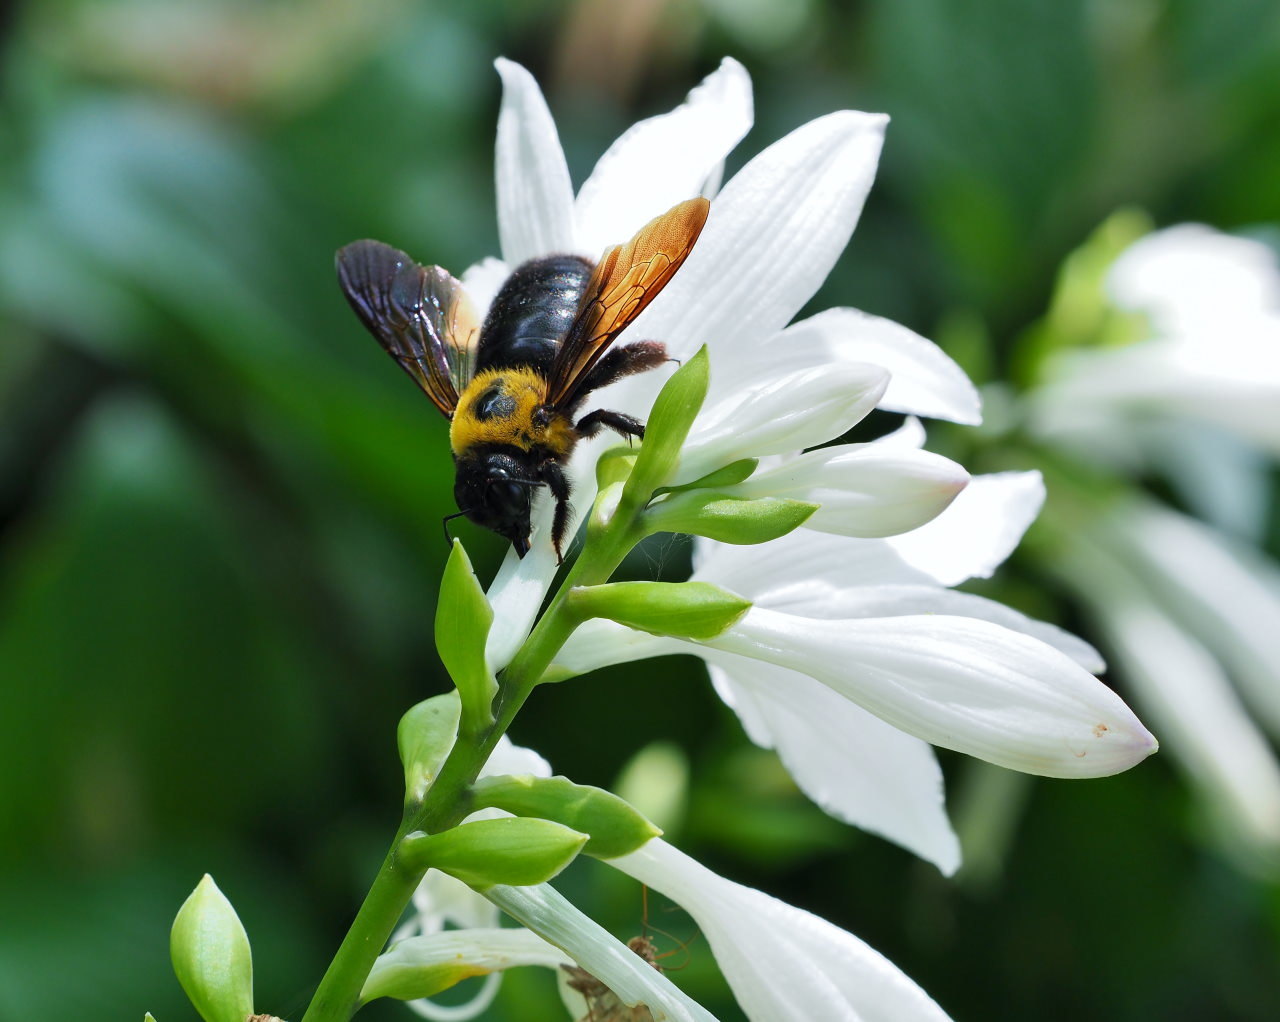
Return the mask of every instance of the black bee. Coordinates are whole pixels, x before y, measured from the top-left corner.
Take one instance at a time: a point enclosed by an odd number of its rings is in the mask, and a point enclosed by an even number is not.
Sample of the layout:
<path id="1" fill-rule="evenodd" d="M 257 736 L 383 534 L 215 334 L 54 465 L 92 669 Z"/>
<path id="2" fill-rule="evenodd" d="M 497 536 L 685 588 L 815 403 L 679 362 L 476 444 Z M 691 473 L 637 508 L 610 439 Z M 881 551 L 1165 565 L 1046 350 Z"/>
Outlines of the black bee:
<path id="1" fill-rule="evenodd" d="M 708 216 L 709 201 L 698 198 L 682 202 L 641 229 L 628 243 L 607 249 L 598 264 L 570 254 L 533 259 L 519 266 L 501 287 L 482 325 L 460 282 L 438 266 L 423 267 L 392 246 L 372 240 L 356 241 L 336 253 L 338 277 L 346 297 L 367 328 L 451 422 L 450 439 L 456 468 L 455 495 L 460 514 L 510 540 L 521 558 L 529 551 L 531 490 L 546 485 L 556 502 L 551 539 L 559 558 L 568 524 L 570 488 L 563 468 L 578 441 L 609 427 L 624 436 L 643 437 L 644 425 L 630 416 L 601 408 L 573 421 L 588 394 L 626 376 L 654 368 L 668 359 L 661 342 L 640 341 L 609 349 L 620 333 L 665 286 L 689 254 Z"/>

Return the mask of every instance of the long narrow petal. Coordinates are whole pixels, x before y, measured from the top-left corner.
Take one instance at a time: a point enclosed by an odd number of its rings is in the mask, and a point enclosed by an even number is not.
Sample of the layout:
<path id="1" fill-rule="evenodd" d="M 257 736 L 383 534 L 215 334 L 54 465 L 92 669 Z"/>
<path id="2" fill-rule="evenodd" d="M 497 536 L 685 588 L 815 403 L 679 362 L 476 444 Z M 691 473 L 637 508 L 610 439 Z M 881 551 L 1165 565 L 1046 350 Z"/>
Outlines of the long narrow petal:
<path id="1" fill-rule="evenodd" d="M 945 812 L 942 775 L 931 746 L 888 724 L 809 677 L 766 663 L 709 651 L 715 659 L 708 666 L 719 695 L 736 711 L 755 744 L 775 750 L 801 789 L 826 812 L 843 821 L 887 838 L 936 865 L 947 876 L 960 865 L 960 847 Z"/>
<path id="2" fill-rule="evenodd" d="M 503 82 L 503 96 L 498 119 L 496 155 L 496 184 L 499 231 L 503 260 L 512 268 L 533 257 L 573 249 L 573 195 L 568 169 L 553 120 L 537 83 L 525 68 L 502 57 L 494 62 Z"/>
<path id="3" fill-rule="evenodd" d="M 874 176 L 888 119 L 883 115 L 843 111 L 812 120 L 759 154 L 728 182 L 715 201 L 707 225 L 685 265 L 631 329 L 632 336 L 662 339 L 676 358 L 689 357 L 704 343 L 724 346 L 731 351 L 749 347 L 771 336 L 790 321 L 820 286 L 849 240 Z"/>
<path id="4" fill-rule="evenodd" d="M 958 464 L 933 453 L 868 444 L 843 446 L 812 451 L 760 471 L 730 492 L 752 498 L 782 497 L 819 503 L 821 507 L 805 522 L 805 528 L 847 536 L 880 537 L 913 530 L 939 515 L 965 486 L 970 476 Z"/>
<path id="5" fill-rule="evenodd" d="M 944 1022 L 947 1016 L 930 997 L 890 962 L 853 935 L 812 914 L 719 876 L 658 838 L 631 855 L 609 861 L 612 865 L 677 902 L 697 921 L 746 1016 L 754 1022 L 802 1019 L 806 1022 Z"/>
<path id="6" fill-rule="evenodd" d="M 563 950 L 581 967 L 603 982 L 626 1004 L 647 1004 L 656 1022 L 716 1022 L 712 1015 L 682 992 L 669 980 L 547 885 L 529 887 L 496 886 L 485 892 L 486 896 L 509 915 L 553 945 Z"/>
<path id="7" fill-rule="evenodd" d="M 754 607 L 728 631 L 706 644 L 726 651 L 760 659 L 810 675 L 899 728 L 932 743 L 1028 773 L 1064 777 L 1106 776 L 1126 769 L 1156 750 L 1156 741 L 1115 693 L 1051 646 L 982 620 L 941 615 L 847 620 L 816 620 Z"/>
<path id="8" fill-rule="evenodd" d="M 1280 852 L 1280 765 L 1262 733 L 1255 727 L 1220 668 L 1208 654 L 1177 625 L 1147 602 L 1102 600 L 1106 610 L 1098 617 L 1121 669 L 1148 717 L 1161 728 L 1174 755 L 1182 760 L 1195 782 L 1204 789 L 1211 810 L 1237 832 L 1274 853 Z"/>
<path id="9" fill-rule="evenodd" d="M 981 402 L 977 391 L 962 369 L 934 343 L 897 323 L 850 308 L 833 308 L 786 328 L 777 344 L 788 353 L 813 347 L 821 349 L 829 360 L 864 362 L 882 366 L 890 372 L 892 379 L 881 403 L 885 409 L 969 424 L 981 423 Z"/>
<path id="10" fill-rule="evenodd" d="M 989 577 L 1012 552 L 1041 509 L 1046 493 L 1040 472 L 1025 472 L 1007 472 L 975 476 L 945 511 L 932 521 L 913 531 L 892 538 L 889 542 L 908 564 L 930 575 L 942 585 L 954 585 L 973 577 Z"/>
<path id="11" fill-rule="evenodd" d="M 888 381 L 888 374 L 880 367 L 865 364 L 851 363 L 819 365 L 778 375 L 765 384 L 741 390 L 734 396 L 700 412 L 681 455 L 681 466 L 677 481 L 689 481 L 738 459 L 793 453 L 822 444 L 841 436 L 874 409 Z"/>
<path id="12" fill-rule="evenodd" d="M 1232 671 L 1250 701 L 1276 734 L 1280 734 L 1280 581 L 1273 566 L 1264 564 L 1255 552 L 1233 548 L 1225 538 L 1191 518 L 1149 504 L 1121 516 L 1114 525 L 1121 547 L 1132 552 L 1153 590 Z"/>
<path id="13" fill-rule="evenodd" d="M 685 102 L 670 112 L 634 124 L 609 147 L 583 185 L 575 202 L 576 250 L 595 260 L 608 245 L 627 241 L 641 226 L 682 200 L 698 195 L 710 176 L 751 127 L 753 116 L 751 81 L 746 69 L 732 58 L 724 58 L 719 68 L 689 93 Z"/>

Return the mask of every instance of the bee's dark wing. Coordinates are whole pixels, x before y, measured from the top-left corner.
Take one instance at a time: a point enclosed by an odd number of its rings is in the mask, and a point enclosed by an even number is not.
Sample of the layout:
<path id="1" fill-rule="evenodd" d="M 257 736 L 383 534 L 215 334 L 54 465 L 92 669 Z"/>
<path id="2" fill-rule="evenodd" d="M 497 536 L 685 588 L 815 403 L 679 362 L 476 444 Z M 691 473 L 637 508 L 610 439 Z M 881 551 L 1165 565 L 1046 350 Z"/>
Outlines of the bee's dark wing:
<path id="1" fill-rule="evenodd" d="M 583 379 L 613 341 L 670 280 L 690 252 L 707 219 L 710 203 L 703 197 L 684 201 L 643 227 L 628 243 L 607 249 L 589 281 L 573 325 L 558 348 L 549 375 L 547 402 L 557 406 L 570 406 Z"/>
<path id="2" fill-rule="evenodd" d="M 399 250 L 378 241 L 361 240 L 340 248 L 335 259 L 340 284 L 351 306 L 376 339 L 425 392 L 445 416 L 450 418 L 458 403 L 458 397 L 475 374 L 480 324 L 473 306 L 459 282 L 439 266 L 423 267 Z"/>

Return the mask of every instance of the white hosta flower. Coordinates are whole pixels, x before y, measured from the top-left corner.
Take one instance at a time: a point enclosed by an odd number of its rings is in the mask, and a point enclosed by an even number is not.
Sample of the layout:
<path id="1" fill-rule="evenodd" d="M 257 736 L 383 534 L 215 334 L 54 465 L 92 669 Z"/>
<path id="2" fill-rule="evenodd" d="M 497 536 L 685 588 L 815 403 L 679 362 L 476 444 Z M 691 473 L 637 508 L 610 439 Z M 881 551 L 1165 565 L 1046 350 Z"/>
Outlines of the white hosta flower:
<path id="1" fill-rule="evenodd" d="M 747 1018 L 764 1022 L 790 1019 L 823 1022 L 942 1022 L 948 1017 L 929 996 L 885 958 L 856 937 L 817 916 L 719 876 L 658 838 L 638 851 L 609 863 L 680 904 L 698 924 Z"/>
<path id="2" fill-rule="evenodd" d="M 843 110 L 803 125 L 756 156 L 715 195 L 707 225 L 681 270 L 627 331 L 627 337 L 661 340 L 675 359 L 687 359 L 705 344 L 710 354 L 711 387 L 682 464 L 682 478 L 692 479 L 718 461 L 791 452 L 835 438 L 870 410 L 883 387 L 884 408 L 978 422 L 978 397 L 962 372 L 931 343 L 894 324 L 850 310 L 835 310 L 786 326 L 818 289 L 852 234 L 876 170 L 887 117 Z M 633 127 L 606 153 L 574 199 L 553 123 L 534 80 L 514 63 L 499 61 L 505 91 L 496 154 L 503 261 L 487 260 L 463 277 L 482 312 L 504 275 L 521 260 L 555 251 L 576 251 L 592 258 L 680 200 L 714 188 L 724 156 L 751 126 L 750 82 L 740 65 L 728 59 L 678 109 Z M 547 536 L 551 508 L 542 500 L 535 509 L 533 550 L 522 560 L 510 553 L 488 593 L 496 614 L 487 652 L 492 668 L 504 667 L 527 634 L 557 568 Z M 598 405 L 645 417 L 667 373 L 649 372 L 623 380 L 599 394 Z M 603 435 L 578 447 L 569 466 L 575 511 L 581 515 L 594 499 L 594 462 L 613 440 Z M 899 532 L 927 519 L 929 513 L 884 479 L 874 481 L 881 496 L 912 506 L 895 527 Z M 940 467 L 940 459 L 917 452 L 903 468 L 906 489 Z M 922 506 L 939 510 L 946 502 L 927 484 Z M 894 530 L 888 511 L 875 526 L 878 535 Z M 838 480 L 829 487 L 833 501 L 846 490 Z M 961 469 L 946 469 L 952 492 Z M 871 496 L 865 488 L 854 497 L 866 507 Z"/>
<path id="3" fill-rule="evenodd" d="M 754 601 L 754 608 L 723 636 L 703 645 L 649 635 L 605 621 L 588 622 L 567 642 L 557 662 L 577 672 L 670 652 L 696 652 L 707 660 L 717 691 L 739 715 L 753 742 L 776 749 L 801 788 L 831 815 L 897 841 L 950 874 L 959 864 L 959 848 L 944 811 L 941 773 L 926 740 L 1025 771 L 1063 776 L 1096 776 L 1124 769 L 1154 750 L 1154 740 L 1117 697 L 1088 673 L 1103 668 L 1096 651 L 1075 637 L 989 600 L 944 588 L 971 576 L 987 575 L 1010 553 L 1043 500 L 1043 487 L 1036 472 L 977 477 L 946 512 L 920 530 L 887 540 L 859 540 L 802 530 L 760 547 L 741 548 L 697 540 L 694 578 L 723 586 Z"/>
<path id="4" fill-rule="evenodd" d="M 1280 275 L 1272 252 L 1259 242 L 1228 236 L 1199 225 L 1184 225 L 1152 234 L 1130 247 L 1115 263 L 1109 277 L 1109 292 L 1117 307 L 1148 316 L 1152 333 L 1144 340 L 1122 347 L 1070 352 L 1050 370 L 1050 382 L 1029 396 L 1034 426 L 1043 435 L 1086 448 L 1093 459 L 1114 451 L 1123 459 L 1134 457 L 1132 434 L 1147 452 L 1167 423 L 1181 420 L 1215 426 L 1280 456 Z"/>

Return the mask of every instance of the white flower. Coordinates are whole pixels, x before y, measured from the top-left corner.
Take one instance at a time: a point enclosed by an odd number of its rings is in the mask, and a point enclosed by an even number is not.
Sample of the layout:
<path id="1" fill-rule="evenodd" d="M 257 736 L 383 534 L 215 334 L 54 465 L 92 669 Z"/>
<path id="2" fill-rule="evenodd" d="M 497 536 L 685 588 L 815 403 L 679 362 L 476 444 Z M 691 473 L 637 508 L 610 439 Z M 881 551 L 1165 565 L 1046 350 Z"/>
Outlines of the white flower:
<path id="1" fill-rule="evenodd" d="M 608 863 L 679 903 L 698 924 L 747 1018 L 767 1022 L 789 1019 L 824 1022 L 942 1022 L 948 1018 L 935 1002 L 890 962 L 853 935 L 812 914 L 717 875 L 662 840 L 654 839 L 636 852 Z"/>
<path id="2" fill-rule="evenodd" d="M 1280 456 L 1280 274 L 1270 250 L 1258 242 L 1228 236 L 1199 225 L 1182 225 L 1148 236 L 1129 248 L 1115 263 L 1108 278 L 1110 296 L 1119 308 L 1148 316 L 1152 332 L 1143 341 L 1121 347 L 1068 352 L 1048 372 L 1050 382 L 1028 396 L 1035 430 L 1086 452 L 1091 460 L 1111 454 L 1128 461 L 1151 450 L 1171 422 L 1189 422 L 1216 427 Z"/>
<path id="3" fill-rule="evenodd" d="M 1088 673 L 1103 668 L 1096 651 L 1074 636 L 986 599 L 944 588 L 970 577 L 989 575 L 1014 547 L 1044 499 L 1038 473 L 1007 473 L 976 478 L 948 510 L 922 529 L 886 540 L 850 539 L 801 530 L 761 547 L 742 548 L 697 540 L 694 579 L 715 583 L 752 600 L 754 607 L 723 636 L 700 644 L 640 633 L 603 620 L 582 625 L 557 657 L 561 666 L 576 672 L 669 652 L 696 652 L 706 659 L 718 692 L 738 714 L 753 742 L 776 749 L 801 788 L 830 814 L 900 843 L 950 874 L 959 864 L 959 848 L 944 811 L 941 774 L 927 741 L 1021 770 L 1055 776 L 1096 777 L 1127 768 L 1154 750 L 1154 740 L 1118 697 Z"/>
<path id="4" fill-rule="evenodd" d="M 751 1020 L 805 1019 L 814 1022 L 891 1022 L 942 1022 L 947 1015 L 893 964 L 851 934 L 818 917 L 719 876 L 658 838 L 637 852 L 606 862 L 680 904 L 699 925 L 742 1009 Z M 454 978 L 490 974 L 480 998 L 450 1009 L 424 1000 L 410 1004 L 432 1019 L 471 1019 L 489 1003 L 500 971 L 528 964 L 557 970 L 570 960 L 597 977 L 626 1003 L 645 1003 L 659 1022 L 714 1022 L 712 1016 L 548 885 L 518 888 L 497 886 L 483 896 L 526 928 L 498 930 L 493 912 L 445 910 L 459 930 L 440 931 L 434 927 L 442 906 L 429 903 L 426 884 L 414 903 L 420 917 L 409 925 L 423 935 L 402 938 L 378 959 L 370 978 L 370 990 L 394 981 L 399 976 L 431 972 Z M 545 767 L 537 753 L 504 743 L 486 773 L 524 769 L 517 757 L 524 756 Z M 481 897 L 467 890 L 470 900 Z"/>
<path id="5" fill-rule="evenodd" d="M 894 324 L 850 310 L 835 310 L 786 326 L 816 291 L 850 238 L 874 176 L 887 117 L 843 110 L 805 124 L 752 159 L 715 197 L 706 227 L 684 266 L 627 332 L 632 337 L 659 339 L 678 360 L 708 346 L 712 385 L 685 452 L 682 474 L 687 480 L 717 461 L 794 451 L 837 437 L 871 408 L 885 387 L 880 407 L 977 422 L 977 396 L 964 374 L 931 343 Z M 533 79 L 514 63 L 499 61 L 504 91 L 496 160 L 503 264 L 486 261 L 463 278 L 481 309 L 508 270 L 520 260 L 559 249 L 596 257 L 606 244 L 624 240 L 648 219 L 717 181 L 723 158 L 751 124 L 750 83 L 742 66 L 728 59 L 677 110 L 632 127 L 607 152 L 574 199 L 551 117 Z M 841 530 L 903 531 L 936 514 L 964 483 L 963 470 L 925 452 L 907 451 L 891 462 L 865 456 L 824 474 L 822 482 L 800 477 L 788 491 L 783 469 L 753 485 L 798 494 L 819 494 L 832 506 L 816 521 Z M 536 507 L 533 550 L 522 560 L 509 555 L 488 593 L 496 615 L 487 650 L 491 668 L 504 667 L 527 634 L 555 573 L 554 555 L 545 539 L 550 509 Z M 644 417 L 666 374 L 655 371 L 623 380 L 599 395 L 599 405 Z M 569 468 L 576 512 L 584 512 L 594 496 L 594 461 L 612 440 L 604 436 L 577 448 Z"/>
<path id="6" fill-rule="evenodd" d="M 1047 381 L 1025 398 L 1032 430 L 1086 462 L 1137 472 L 1162 471 L 1190 509 L 1238 536 L 1258 536 L 1266 519 L 1269 462 L 1280 454 L 1280 270 L 1267 246 L 1197 225 L 1183 225 L 1149 235 L 1125 250 L 1106 278 L 1110 300 L 1120 311 L 1144 315 L 1147 333 L 1129 346 L 1068 351 L 1046 368 Z M 1249 711 L 1280 735 L 1280 570 L 1261 553 L 1210 526 L 1136 496 L 1101 507 L 1091 521 L 1071 520 L 1060 525 L 1063 550 L 1054 560 L 1104 633 L 1140 705 L 1170 735 L 1170 748 L 1205 794 L 1205 803 L 1235 847 L 1280 863 L 1280 765 Z"/>

